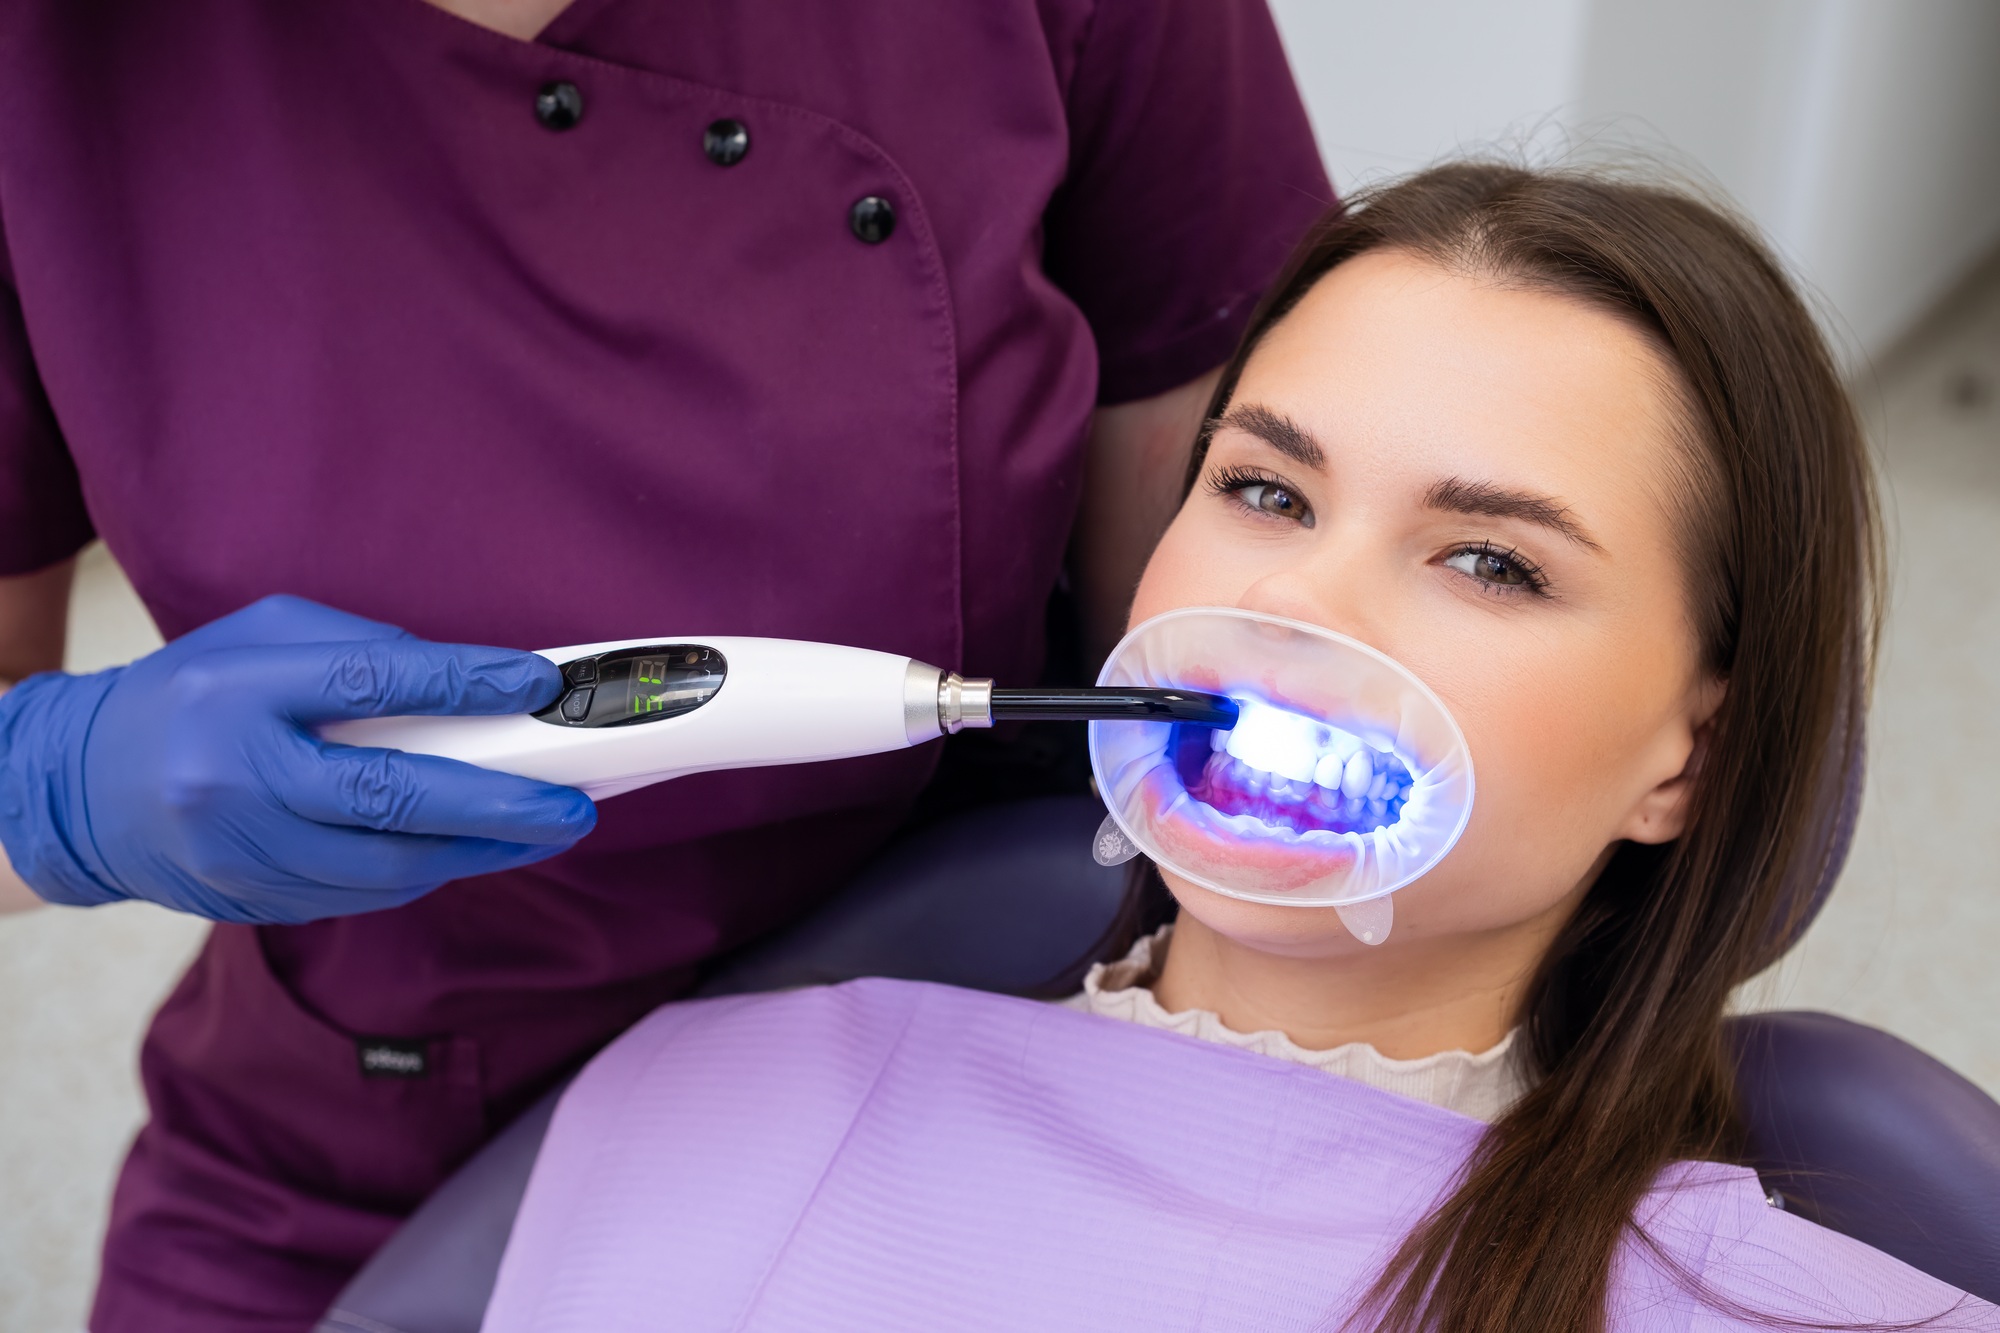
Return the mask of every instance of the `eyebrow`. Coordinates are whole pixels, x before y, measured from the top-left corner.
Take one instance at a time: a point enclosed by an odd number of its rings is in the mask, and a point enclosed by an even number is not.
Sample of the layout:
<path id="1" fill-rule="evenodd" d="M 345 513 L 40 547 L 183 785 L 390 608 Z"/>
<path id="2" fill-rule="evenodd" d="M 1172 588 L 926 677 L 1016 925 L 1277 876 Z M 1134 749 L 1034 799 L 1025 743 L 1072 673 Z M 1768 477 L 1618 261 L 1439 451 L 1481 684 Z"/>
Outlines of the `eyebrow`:
<path id="1" fill-rule="evenodd" d="M 1517 519 L 1547 527 L 1579 546 L 1601 554 L 1602 547 L 1590 537 L 1586 530 L 1569 516 L 1569 507 L 1551 497 L 1507 489 L 1491 483 L 1452 477 L 1435 482 L 1426 492 L 1424 507 L 1445 512 Z"/>
<path id="2" fill-rule="evenodd" d="M 1235 428 L 1262 440 L 1282 454 L 1303 466 L 1318 470 L 1324 466 L 1325 450 L 1310 432 L 1288 417 L 1257 404 L 1243 404 L 1231 408 L 1220 420 L 1219 425 Z"/>

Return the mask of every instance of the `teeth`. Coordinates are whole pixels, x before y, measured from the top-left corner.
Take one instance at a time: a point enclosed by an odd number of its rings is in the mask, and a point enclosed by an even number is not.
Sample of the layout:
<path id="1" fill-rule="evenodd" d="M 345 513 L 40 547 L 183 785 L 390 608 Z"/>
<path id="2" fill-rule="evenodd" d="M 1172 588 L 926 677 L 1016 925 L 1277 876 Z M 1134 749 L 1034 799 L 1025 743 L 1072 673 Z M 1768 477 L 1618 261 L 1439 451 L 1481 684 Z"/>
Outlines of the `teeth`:
<path id="1" fill-rule="evenodd" d="M 1345 764 L 1340 784 L 1343 794 L 1351 799 L 1360 797 L 1369 790 L 1375 779 L 1375 775 L 1368 751 L 1365 747 L 1356 751 Z"/>
<path id="2" fill-rule="evenodd" d="M 1388 749 L 1377 749 L 1353 732 L 1256 700 L 1241 700 L 1237 725 L 1229 731 L 1210 730 L 1210 753 L 1199 781 L 1189 786 L 1189 794 L 1230 816 L 1259 821 L 1301 834 L 1316 830 L 1365 833 L 1397 823 L 1414 784 L 1405 761 Z"/>
<path id="3" fill-rule="evenodd" d="M 1327 729 L 1311 718 L 1253 700 L 1241 701 L 1237 722 L 1224 743 L 1225 752 L 1245 764 L 1299 782 L 1310 782 L 1319 757 L 1318 742 Z"/>

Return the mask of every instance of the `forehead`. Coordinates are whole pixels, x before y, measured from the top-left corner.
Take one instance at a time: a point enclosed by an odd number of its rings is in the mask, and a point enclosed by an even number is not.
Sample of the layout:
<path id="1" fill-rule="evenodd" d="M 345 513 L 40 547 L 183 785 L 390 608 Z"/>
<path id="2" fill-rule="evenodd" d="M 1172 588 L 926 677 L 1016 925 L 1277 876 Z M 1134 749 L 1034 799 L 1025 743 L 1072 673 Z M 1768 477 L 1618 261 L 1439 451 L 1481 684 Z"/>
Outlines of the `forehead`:
<path id="1" fill-rule="evenodd" d="M 1401 251 L 1367 253 L 1334 269 L 1264 338 L 1241 375 L 1234 400 L 1278 409 L 1312 432 L 1327 450 L 1330 470 L 1350 483 L 1372 477 L 1426 485 L 1439 474 L 1534 486 L 1583 507 L 1618 510 L 1642 504 L 1658 513 L 1678 474 L 1682 413 L 1671 370 L 1650 339 L 1627 322 L 1573 298 L 1447 270 Z"/>

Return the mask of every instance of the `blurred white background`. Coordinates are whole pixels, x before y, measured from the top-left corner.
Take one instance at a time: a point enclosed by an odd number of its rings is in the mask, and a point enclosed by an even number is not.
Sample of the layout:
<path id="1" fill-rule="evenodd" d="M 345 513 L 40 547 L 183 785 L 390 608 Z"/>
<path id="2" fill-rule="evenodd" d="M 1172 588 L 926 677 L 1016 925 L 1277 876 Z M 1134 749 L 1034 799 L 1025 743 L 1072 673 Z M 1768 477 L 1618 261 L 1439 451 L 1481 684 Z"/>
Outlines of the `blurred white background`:
<path id="1" fill-rule="evenodd" d="M 1545 159 L 1571 144 L 1601 156 L 1634 148 L 1726 192 L 1824 297 L 1850 366 L 1881 355 L 1971 269 L 2000 237 L 2000 6 L 1989 0 L 1542 0 L 1424 0 L 1396 5 L 1344 0 L 1272 0 L 1337 189 L 1410 169 L 1457 150 L 1528 146 Z"/>
<path id="2" fill-rule="evenodd" d="M 2000 4 L 1987 0 L 1518 0 L 1506 6 L 1463 0 L 1272 0 L 1338 189 L 1470 148 L 1524 149 L 1544 159 L 1574 149 L 1598 159 L 1635 147 L 1726 193 L 1763 228 L 1814 292 L 1850 370 L 1884 464 L 1897 581 L 1874 721 L 1868 799 L 1853 858 L 1839 891 L 1803 946 L 1745 999 L 1751 1006 L 1830 1009 L 1899 1033 L 2000 1094 L 2000 768 L 2000 591 L 1989 563 L 2000 546 Z M 101 1220 L 118 1160 L 141 1115 L 134 1059 L 144 1021 L 200 940 L 201 925 L 143 905 L 0 918 L 0 1299 L 0 1330 L 71 1333 L 82 1327 Z M 72 617 L 72 669 L 124 661 L 158 642 L 152 625 L 109 558 L 98 548 L 86 555 Z"/>

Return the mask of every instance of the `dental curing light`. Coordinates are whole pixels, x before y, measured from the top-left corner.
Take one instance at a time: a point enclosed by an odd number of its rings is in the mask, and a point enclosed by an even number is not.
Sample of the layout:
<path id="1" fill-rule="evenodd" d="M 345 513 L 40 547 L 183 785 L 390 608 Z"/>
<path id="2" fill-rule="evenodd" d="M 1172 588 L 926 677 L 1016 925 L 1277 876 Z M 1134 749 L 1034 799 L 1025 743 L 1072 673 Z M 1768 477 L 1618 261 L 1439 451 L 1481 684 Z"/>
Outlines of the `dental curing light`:
<path id="1" fill-rule="evenodd" d="M 985 728 L 1010 719 L 1142 719 L 1195 729 L 1233 726 L 1238 707 L 1227 698 L 1169 687 L 1123 686 L 1080 689 L 1009 689 L 883 652 L 818 643 L 764 638 L 717 637 L 694 640 L 628 640 L 541 651 L 564 671 L 565 690 L 557 700 L 536 714 L 486 717 L 390 717 L 335 723 L 321 732 L 328 741 L 447 757 L 508 773 L 578 788 L 597 799 L 701 771 L 839 759 L 911 747 L 966 728 Z"/>
<path id="2" fill-rule="evenodd" d="M 1474 791 L 1472 761 L 1462 733 L 1440 699 L 1407 668 L 1358 640 L 1303 622 L 1233 608 L 1185 608 L 1162 614 L 1134 628 L 1114 650 L 1098 679 L 1101 688 L 1136 689 L 1171 685 L 1223 694 L 1240 705 L 1234 727 L 1189 728 L 1164 717 L 1093 720 L 1089 731 L 1093 772 L 1110 813 L 1094 852 L 1107 865 L 1143 852 L 1179 877 L 1224 895 L 1261 903 L 1335 908 L 1356 937 L 1372 945 L 1386 940 L 1393 918 L 1389 895 L 1429 871 L 1451 850 L 1469 821 Z"/>

